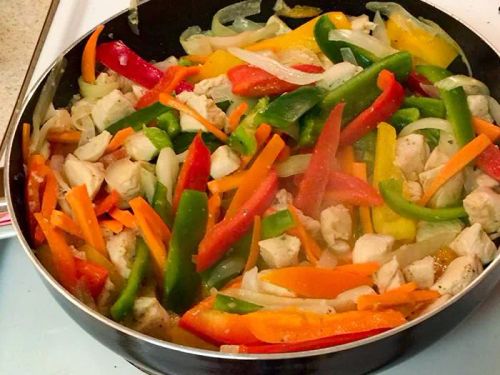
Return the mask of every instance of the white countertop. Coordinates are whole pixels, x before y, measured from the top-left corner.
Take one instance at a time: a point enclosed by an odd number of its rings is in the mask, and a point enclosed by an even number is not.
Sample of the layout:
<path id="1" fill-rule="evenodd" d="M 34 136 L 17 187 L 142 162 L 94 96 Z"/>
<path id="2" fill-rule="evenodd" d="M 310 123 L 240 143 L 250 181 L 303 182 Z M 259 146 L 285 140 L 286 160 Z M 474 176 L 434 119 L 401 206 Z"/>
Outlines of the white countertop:
<path id="1" fill-rule="evenodd" d="M 0 374 L 61 375 L 69 374 L 74 375 L 138 375 L 142 373 L 88 335 L 64 313 L 47 291 L 16 239 L 0 241 Z M 498 319 L 500 308 L 500 287 L 493 295 L 456 329 L 428 348 L 410 359 L 379 372 L 384 375 L 405 374 L 491 374 L 500 372 L 500 357 L 497 352 L 500 345 L 500 325 Z M 59 53 L 92 27 L 128 6 L 129 0 L 104 1 L 100 0 L 62 0 L 34 75 L 34 82 Z M 500 32 L 492 27 L 499 24 L 498 1 L 492 0 L 432 0 L 431 2 L 462 19 L 500 49 Z"/>

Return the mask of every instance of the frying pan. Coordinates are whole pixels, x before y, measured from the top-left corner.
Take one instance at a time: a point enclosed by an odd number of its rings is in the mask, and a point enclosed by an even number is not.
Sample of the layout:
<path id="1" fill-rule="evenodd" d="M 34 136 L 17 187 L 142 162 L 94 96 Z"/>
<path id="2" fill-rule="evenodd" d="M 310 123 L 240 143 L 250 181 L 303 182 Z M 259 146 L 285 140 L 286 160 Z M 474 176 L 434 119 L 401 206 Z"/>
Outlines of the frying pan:
<path id="1" fill-rule="evenodd" d="M 21 123 L 31 122 L 33 110 L 47 75 L 48 70 L 28 96 L 15 124 L 6 157 L 5 183 L 9 207 L 17 234 L 28 256 L 40 274 L 43 282 L 60 305 L 85 331 L 136 366 L 151 374 L 262 374 L 285 373 L 289 374 L 326 373 L 354 374 L 367 372 L 383 366 L 400 357 L 412 355 L 439 338 L 458 324 L 488 296 L 500 280 L 500 258 L 496 258 L 471 285 L 438 309 L 402 326 L 379 335 L 356 342 L 335 347 L 304 352 L 266 355 L 241 355 L 221 353 L 186 347 L 155 339 L 122 326 L 88 308 L 69 293 L 44 269 L 30 248 L 28 227 L 25 217 L 25 204 L 23 195 L 25 179 L 21 151 Z M 118 14 L 107 21 L 103 40 L 121 39 L 141 56 L 149 60 L 161 60 L 172 54 L 179 55 L 183 53 L 178 42 L 179 35 L 188 26 L 197 24 L 204 28 L 209 28 L 212 15 L 219 9 L 233 2 L 225 0 L 197 1 L 183 1 L 152 0 L 139 5 L 140 35 L 134 35 L 128 24 L 126 11 Z M 449 33 L 463 48 L 470 61 L 475 77 L 487 83 L 494 97 L 500 97 L 500 64 L 498 52 L 483 39 L 453 17 L 422 1 L 416 0 L 400 0 L 400 4 L 413 14 L 435 21 Z M 77 78 L 80 74 L 80 61 L 85 41 L 83 37 L 65 52 L 68 64 L 54 99 L 56 108 L 67 104 L 74 93 L 78 92 Z M 367 12 L 365 8 L 366 1 L 338 0 L 288 0 L 289 5 L 301 3 L 320 7 L 324 10 L 339 10 L 351 15 L 359 15 Z M 274 0 L 263 0 L 261 21 L 271 15 Z M 463 64 L 455 62 L 451 69 L 457 72 L 465 72 Z"/>

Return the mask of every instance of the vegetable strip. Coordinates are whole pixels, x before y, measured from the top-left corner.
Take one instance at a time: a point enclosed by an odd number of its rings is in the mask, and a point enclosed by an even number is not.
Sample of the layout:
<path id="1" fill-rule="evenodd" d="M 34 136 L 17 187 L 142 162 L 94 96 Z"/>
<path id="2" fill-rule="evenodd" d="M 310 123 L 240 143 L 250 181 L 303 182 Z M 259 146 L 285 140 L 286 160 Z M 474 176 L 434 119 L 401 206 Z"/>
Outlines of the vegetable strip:
<path id="1" fill-rule="evenodd" d="M 296 228 L 292 229 L 291 233 L 297 235 L 301 241 L 302 245 L 304 248 L 308 261 L 312 263 L 312 264 L 316 264 L 318 260 L 321 255 L 321 249 L 315 240 L 309 234 L 306 230 L 301 221 L 298 215 L 297 209 L 293 205 L 289 205 L 288 208 L 296 224 Z"/>
<path id="2" fill-rule="evenodd" d="M 100 216 L 106 213 L 107 213 L 115 207 L 118 203 L 120 199 L 120 197 L 118 193 L 114 190 L 112 192 L 103 199 L 95 204 L 95 210 L 96 216 Z"/>
<path id="3" fill-rule="evenodd" d="M 496 142 L 500 137 L 500 126 L 490 123 L 482 119 L 477 117 L 472 117 L 472 123 L 476 134 L 483 134 L 487 136 L 492 142 Z"/>
<path id="4" fill-rule="evenodd" d="M 252 237 L 249 255 L 244 269 L 245 272 L 253 268 L 256 264 L 258 259 L 259 253 L 259 246 L 258 242 L 260 241 L 261 233 L 261 217 L 258 215 L 254 217 L 254 221 L 252 233 Z"/>
<path id="5" fill-rule="evenodd" d="M 104 29 L 104 25 L 98 25 L 91 35 L 87 41 L 83 51 L 81 64 L 82 76 L 85 82 L 92 84 L 95 82 L 96 78 L 95 73 L 96 53 L 96 49 L 97 43 L 99 36 Z"/>
<path id="6" fill-rule="evenodd" d="M 208 232 L 216 223 L 218 219 L 220 214 L 221 204 L 221 197 L 220 193 L 215 193 L 209 198 L 208 203 L 208 215 L 206 231 Z"/>
<path id="7" fill-rule="evenodd" d="M 236 107 L 228 117 L 228 120 L 231 131 L 234 131 L 238 125 L 242 117 L 248 109 L 248 105 L 246 102 L 242 102 Z"/>
<path id="8" fill-rule="evenodd" d="M 364 233 L 374 233 L 371 216 L 371 213 L 369 207 L 361 206 L 363 207 L 359 207 L 359 216 L 363 232 Z M 355 162 L 353 165 L 353 175 L 358 178 L 366 182 L 367 182 L 367 172 L 366 163 L 362 163 Z"/>
<path id="9" fill-rule="evenodd" d="M 106 153 L 109 153 L 114 151 L 118 149 L 122 146 L 123 146 L 125 142 L 128 137 L 135 133 L 134 129 L 132 127 L 128 127 L 118 131 L 113 137 L 108 145 L 106 149 Z"/>
<path id="10" fill-rule="evenodd" d="M 30 139 L 31 125 L 28 123 L 23 123 L 22 134 L 22 149 L 23 161 L 26 165 L 28 163 L 29 155 Z"/>
<path id="11" fill-rule="evenodd" d="M 223 193 L 238 188 L 241 184 L 244 178 L 245 178 L 246 172 L 239 172 L 230 175 L 219 178 L 208 182 L 207 186 L 212 194 Z"/>
<path id="12" fill-rule="evenodd" d="M 47 140 L 54 143 L 73 144 L 77 143 L 80 141 L 81 133 L 80 131 L 72 130 L 68 131 L 58 132 L 50 131 L 47 135 Z"/>
<path id="13" fill-rule="evenodd" d="M 137 227 L 137 223 L 135 217 L 127 210 L 122 210 L 117 208 L 113 208 L 113 209 L 109 211 L 109 215 L 115 220 L 121 223 L 121 224 L 127 228 L 132 229 L 136 229 Z"/>
<path id="14" fill-rule="evenodd" d="M 103 220 L 99 221 L 99 224 L 116 234 L 121 232 L 123 230 L 124 226 L 122 223 L 117 220 L 112 219 L 110 220 Z"/>
<path id="15" fill-rule="evenodd" d="M 78 237 L 84 239 L 83 234 L 80 228 L 70 216 L 63 212 L 58 210 L 53 210 L 50 216 L 50 224 L 55 227 L 56 227 L 70 234 Z"/>
<path id="16" fill-rule="evenodd" d="M 129 201 L 130 206 L 136 215 L 140 211 L 141 216 L 145 217 L 151 227 L 155 232 L 158 237 L 165 243 L 169 241 L 171 236 L 171 232 L 167 225 L 150 205 L 141 197 L 137 197 Z"/>

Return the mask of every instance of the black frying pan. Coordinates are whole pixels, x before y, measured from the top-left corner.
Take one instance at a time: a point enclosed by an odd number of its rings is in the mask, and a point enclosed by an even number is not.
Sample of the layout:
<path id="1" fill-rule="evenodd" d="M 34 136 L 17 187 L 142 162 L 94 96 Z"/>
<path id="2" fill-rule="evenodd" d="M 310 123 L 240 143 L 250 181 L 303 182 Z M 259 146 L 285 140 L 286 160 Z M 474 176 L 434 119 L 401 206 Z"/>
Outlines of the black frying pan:
<path id="1" fill-rule="evenodd" d="M 56 282 L 37 260 L 28 244 L 28 227 L 25 219 L 24 186 L 24 174 L 21 151 L 21 123 L 31 122 L 33 110 L 47 73 L 29 95 L 24 107 L 18 118 L 7 155 L 7 172 L 5 176 L 9 205 L 18 236 L 28 255 L 42 276 L 43 281 L 56 300 L 81 327 L 102 343 L 135 365 L 153 374 L 201 374 L 328 373 L 364 373 L 382 366 L 402 356 L 412 355 L 439 338 L 458 324 L 490 294 L 500 280 L 500 258 L 496 259 L 470 286 L 439 309 L 423 317 L 380 335 L 350 344 L 306 352 L 269 355 L 234 355 L 189 348 L 151 338 L 120 325 L 87 308 Z M 179 55 L 183 53 L 178 42 L 179 35 L 188 26 L 196 24 L 208 29 L 213 14 L 219 9 L 231 3 L 225 0 L 183 1 L 152 0 L 140 6 L 140 36 L 135 35 L 128 26 L 126 12 L 109 19 L 103 39 L 113 38 L 122 40 L 145 59 L 161 60 L 172 54 Z M 470 61 L 475 77 L 487 83 L 494 97 L 500 97 L 500 67 L 498 53 L 480 37 L 451 16 L 419 0 L 400 0 L 400 4 L 413 14 L 433 20 L 446 30 L 464 49 Z M 68 65 L 56 94 L 54 102 L 56 107 L 65 106 L 73 95 L 78 91 L 77 79 L 80 74 L 80 61 L 85 41 L 81 39 L 65 53 Z M 366 13 L 364 0 L 305 0 L 289 1 L 290 5 L 298 3 L 314 5 L 326 10 L 340 10 L 350 15 L 358 15 Z M 263 0 L 262 20 L 271 15 L 274 0 Z M 457 62 L 450 68 L 457 72 L 464 72 L 463 64 Z"/>

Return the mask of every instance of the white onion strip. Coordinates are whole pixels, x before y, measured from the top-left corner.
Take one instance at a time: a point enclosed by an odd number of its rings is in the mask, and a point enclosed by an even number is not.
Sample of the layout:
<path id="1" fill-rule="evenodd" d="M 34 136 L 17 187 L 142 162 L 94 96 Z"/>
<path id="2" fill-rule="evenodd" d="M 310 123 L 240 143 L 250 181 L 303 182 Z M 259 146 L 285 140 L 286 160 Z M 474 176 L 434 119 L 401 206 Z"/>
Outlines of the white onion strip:
<path id="1" fill-rule="evenodd" d="M 349 43 L 364 49 L 370 52 L 379 57 L 384 57 L 395 53 L 398 51 L 391 47 L 382 43 L 380 40 L 370 35 L 364 33 L 360 31 L 356 31 L 344 29 L 336 29 L 329 32 L 329 41 L 341 41 Z"/>
<path id="2" fill-rule="evenodd" d="M 323 78 L 323 74 L 317 74 L 305 73 L 300 71 L 283 65 L 273 59 L 254 52 L 249 51 L 239 48 L 232 47 L 227 50 L 235 56 L 244 61 L 263 70 L 284 81 L 298 85 L 306 85 L 311 84 L 320 80 Z"/>
<path id="3" fill-rule="evenodd" d="M 303 173 L 306 171 L 309 165 L 312 154 L 297 154 L 290 157 L 284 161 L 276 165 L 276 170 L 278 177 L 284 178 Z"/>
<path id="4" fill-rule="evenodd" d="M 449 133 L 452 131 L 450 123 L 448 121 L 438 118 L 425 118 L 416 121 L 405 126 L 399 134 L 400 137 L 403 137 L 413 133 L 419 130 L 426 129 L 438 129 Z"/>
<path id="5" fill-rule="evenodd" d="M 451 90 L 458 87 L 463 87 L 465 91 L 468 95 L 480 94 L 489 96 L 490 93 L 488 87 L 482 82 L 474 78 L 464 75 L 454 75 L 443 79 L 439 81 L 434 84 L 437 88 L 447 90 Z"/>

